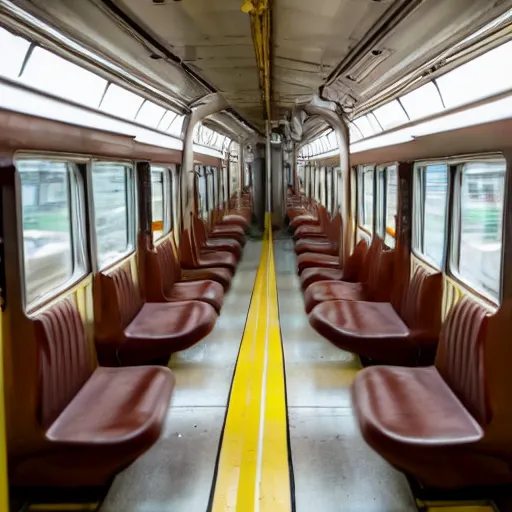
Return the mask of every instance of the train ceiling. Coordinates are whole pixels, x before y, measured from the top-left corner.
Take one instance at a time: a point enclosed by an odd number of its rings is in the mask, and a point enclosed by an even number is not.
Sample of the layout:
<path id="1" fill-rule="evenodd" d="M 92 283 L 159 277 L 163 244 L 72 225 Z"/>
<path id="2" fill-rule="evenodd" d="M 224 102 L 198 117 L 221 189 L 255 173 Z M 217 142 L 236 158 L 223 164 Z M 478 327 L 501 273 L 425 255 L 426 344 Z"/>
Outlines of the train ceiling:
<path id="1" fill-rule="evenodd" d="M 512 0 L 268 0 L 271 16 L 271 114 L 273 121 L 284 118 L 296 104 L 307 103 L 316 94 L 336 102 L 348 112 L 359 108 L 397 81 L 448 49 L 512 7 Z M 63 32 L 189 104 L 209 92 L 217 91 L 224 96 L 235 113 L 262 130 L 265 117 L 250 19 L 246 4 L 267 5 L 265 0 L 14 0 L 16 4 L 40 16 Z"/>

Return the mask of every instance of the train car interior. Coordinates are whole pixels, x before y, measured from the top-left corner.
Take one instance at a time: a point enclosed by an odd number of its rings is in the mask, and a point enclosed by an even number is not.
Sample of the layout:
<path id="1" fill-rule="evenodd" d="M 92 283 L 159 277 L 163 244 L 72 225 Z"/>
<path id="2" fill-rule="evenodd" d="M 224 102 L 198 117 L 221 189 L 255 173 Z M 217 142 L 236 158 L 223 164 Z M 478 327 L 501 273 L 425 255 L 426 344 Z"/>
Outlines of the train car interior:
<path id="1" fill-rule="evenodd" d="M 512 0 L 0 0 L 0 512 L 512 512 L 512 37 Z"/>

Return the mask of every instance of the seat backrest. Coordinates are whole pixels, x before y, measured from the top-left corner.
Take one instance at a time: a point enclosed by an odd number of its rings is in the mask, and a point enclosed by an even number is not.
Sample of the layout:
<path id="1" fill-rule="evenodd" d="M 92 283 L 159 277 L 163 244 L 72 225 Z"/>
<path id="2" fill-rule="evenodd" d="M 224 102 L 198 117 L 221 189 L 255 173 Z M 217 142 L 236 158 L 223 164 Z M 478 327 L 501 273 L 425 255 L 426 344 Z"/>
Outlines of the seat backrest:
<path id="1" fill-rule="evenodd" d="M 390 302 L 393 286 L 395 258 L 395 250 L 384 250 L 383 245 L 380 252 L 373 259 L 368 278 L 365 287 L 366 294 L 371 301 L 380 302 Z"/>
<path id="2" fill-rule="evenodd" d="M 336 213 L 330 222 L 326 233 L 330 241 L 338 247 L 339 247 L 341 235 L 342 235 L 342 224 L 341 217 L 340 213 Z"/>
<path id="3" fill-rule="evenodd" d="M 430 273 L 424 266 L 418 266 L 415 271 L 407 290 L 401 312 L 398 312 L 403 320 L 410 330 L 419 333 L 421 332 L 423 337 L 437 339 L 441 328 L 441 324 L 443 281 L 443 277 L 441 272 L 436 272 Z"/>
<path id="4" fill-rule="evenodd" d="M 203 221 L 197 216 L 193 216 L 191 226 L 192 224 L 193 235 L 195 240 L 198 247 L 202 247 L 207 241 L 207 237 L 206 228 Z"/>
<path id="5" fill-rule="evenodd" d="M 360 277 L 368 249 L 368 243 L 366 239 L 361 239 L 356 245 L 352 253 L 347 260 L 347 261 L 343 268 L 343 281 L 355 282 L 360 281 Z"/>
<path id="6" fill-rule="evenodd" d="M 176 262 L 170 238 L 167 238 L 156 245 L 146 256 L 146 300 L 149 302 L 157 302 L 164 301 L 170 296 L 172 288 L 175 282 L 179 280 L 179 270 L 176 266 Z"/>
<path id="7" fill-rule="evenodd" d="M 97 341 L 119 341 L 123 339 L 123 331 L 135 317 L 142 307 L 143 303 L 138 285 L 133 281 L 131 270 L 131 261 L 127 262 L 111 270 L 98 274 L 95 283 L 95 295 L 99 292 L 100 299 L 95 310 L 95 331 Z"/>
<path id="8" fill-rule="evenodd" d="M 191 233 L 189 229 L 185 229 L 182 233 L 180 240 L 179 252 L 180 256 L 180 261 L 185 268 L 190 267 L 196 267 L 198 264 L 198 256 L 196 252 L 196 248 L 192 238 Z"/>
<path id="9" fill-rule="evenodd" d="M 440 337 L 435 364 L 442 377 L 466 408 L 482 426 L 490 421 L 490 411 L 485 372 L 485 347 L 486 333 L 490 316 L 486 309 L 465 296 L 453 307 L 445 321 Z"/>
<path id="10" fill-rule="evenodd" d="M 66 299 L 37 316 L 34 320 L 36 337 L 38 349 L 39 394 L 38 413 L 39 419 L 43 428 L 48 428 L 64 409 L 83 386 L 93 372 L 94 364 L 91 355 L 91 351 L 82 319 L 76 307 L 70 300 Z"/>
<path id="11" fill-rule="evenodd" d="M 378 260 L 383 249 L 383 242 L 381 238 L 375 235 L 374 235 L 372 239 L 371 243 L 366 253 L 362 267 L 359 276 L 359 281 L 364 283 L 369 280 L 370 274 L 374 265 L 378 263 Z"/>

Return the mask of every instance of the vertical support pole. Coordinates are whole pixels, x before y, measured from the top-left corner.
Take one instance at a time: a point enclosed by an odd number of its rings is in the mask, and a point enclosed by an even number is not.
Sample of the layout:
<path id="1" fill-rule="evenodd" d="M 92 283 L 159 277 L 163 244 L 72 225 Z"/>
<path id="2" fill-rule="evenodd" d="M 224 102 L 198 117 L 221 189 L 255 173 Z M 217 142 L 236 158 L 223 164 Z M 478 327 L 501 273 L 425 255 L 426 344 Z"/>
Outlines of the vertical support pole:
<path id="1" fill-rule="evenodd" d="M 271 214 L 272 210 L 272 198 L 271 194 L 272 188 L 271 183 L 271 171 L 272 167 L 271 162 L 272 157 L 271 150 L 271 143 L 270 139 L 271 135 L 271 125 L 268 119 L 266 122 L 266 193 L 267 197 L 266 206 L 266 211 Z"/>

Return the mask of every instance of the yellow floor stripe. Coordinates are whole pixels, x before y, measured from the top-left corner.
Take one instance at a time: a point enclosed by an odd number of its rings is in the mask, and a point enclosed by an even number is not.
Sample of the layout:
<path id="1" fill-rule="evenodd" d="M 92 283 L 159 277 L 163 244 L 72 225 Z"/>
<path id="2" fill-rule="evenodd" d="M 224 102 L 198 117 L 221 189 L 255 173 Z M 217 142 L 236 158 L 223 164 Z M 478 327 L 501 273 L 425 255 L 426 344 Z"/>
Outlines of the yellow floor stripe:
<path id="1" fill-rule="evenodd" d="M 235 511 L 290 512 L 292 504 L 288 458 L 286 405 L 283 359 L 278 317 L 277 296 L 270 218 L 267 214 L 263 248 L 233 382 L 222 443 L 212 508 L 213 512 Z"/>

